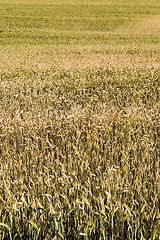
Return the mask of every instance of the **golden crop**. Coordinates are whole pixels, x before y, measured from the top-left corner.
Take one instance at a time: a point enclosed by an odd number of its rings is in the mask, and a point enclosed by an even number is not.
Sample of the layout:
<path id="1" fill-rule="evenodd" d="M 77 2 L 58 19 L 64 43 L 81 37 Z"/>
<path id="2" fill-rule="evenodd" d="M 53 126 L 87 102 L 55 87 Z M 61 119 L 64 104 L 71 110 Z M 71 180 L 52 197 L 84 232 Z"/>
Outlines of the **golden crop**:
<path id="1" fill-rule="evenodd" d="M 28 72 L 23 71 L 6 74 L 1 74 L 1 88 L 0 153 L 0 223 L 1 239 L 107 239 L 147 239 L 159 239 L 159 212 L 160 208 L 159 189 L 159 161 L 158 154 L 159 114 L 158 110 L 159 104 L 159 83 L 160 71 L 153 69 L 102 69 L 88 70 L 50 70 L 43 72 L 32 71 Z"/>
<path id="2" fill-rule="evenodd" d="M 159 128 L 160 52 L 160 0 L 133 0 L 86 0 L 0 0 L 0 240 L 132 240 L 160 240 L 160 195 Z"/>

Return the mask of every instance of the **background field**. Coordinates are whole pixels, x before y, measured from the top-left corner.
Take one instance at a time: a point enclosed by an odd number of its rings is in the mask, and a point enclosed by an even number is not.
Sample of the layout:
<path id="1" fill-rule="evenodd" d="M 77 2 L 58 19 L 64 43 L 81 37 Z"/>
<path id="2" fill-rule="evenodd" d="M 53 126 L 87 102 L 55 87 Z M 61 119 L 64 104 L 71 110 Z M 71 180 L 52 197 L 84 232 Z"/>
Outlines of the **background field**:
<path id="1" fill-rule="evenodd" d="M 79 1 L 54 1 L 26 1 L 4 1 L 0 0 L 0 28 L 1 62 L 0 68 L 25 68 L 30 67 L 41 68 L 80 68 L 87 67 L 91 68 L 95 67 L 118 66 L 122 67 L 137 66 L 159 67 L 160 59 L 159 60 L 160 52 L 160 5 L 159 1 Z"/>
<path id="2" fill-rule="evenodd" d="M 41 1 L 0 0 L 0 236 L 0 240 L 18 239 L 108 239 L 153 239 L 158 240 L 160 236 L 160 225 L 159 138 L 159 97 L 160 63 L 160 1 L 130 1 L 71 0 L 63 1 Z"/>

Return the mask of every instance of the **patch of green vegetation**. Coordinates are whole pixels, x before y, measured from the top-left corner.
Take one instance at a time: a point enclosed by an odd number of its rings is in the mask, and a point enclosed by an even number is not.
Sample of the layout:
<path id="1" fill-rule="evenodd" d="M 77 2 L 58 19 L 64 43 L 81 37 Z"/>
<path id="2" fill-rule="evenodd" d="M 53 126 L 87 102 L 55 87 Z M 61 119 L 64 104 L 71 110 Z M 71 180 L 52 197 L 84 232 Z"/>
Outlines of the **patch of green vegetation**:
<path id="1" fill-rule="evenodd" d="M 84 32 L 78 33 L 74 31 L 64 31 L 55 31 L 57 32 L 48 31 L 30 30 L 24 29 L 23 31 L 21 30 L 1 31 L 0 36 L 2 36 L 2 38 L 0 38 L 0 44 L 8 45 L 21 44 L 31 44 L 33 45 L 38 44 L 42 44 L 53 45 L 51 44 L 60 45 L 68 45 L 84 44 L 88 45 L 93 44 L 124 44 L 122 45 L 129 44 L 154 44 L 158 45 L 160 41 L 160 35 L 154 34 L 150 35 L 146 34 L 119 34 L 105 33 L 107 34 L 92 32 Z"/>
<path id="2" fill-rule="evenodd" d="M 27 1 L 28 2 L 14 4 L 10 2 L 6 3 L 2 2 L 0 6 L 0 44 L 55 44 L 59 43 L 64 44 L 88 44 L 89 42 L 95 44 L 99 42 L 102 44 L 115 42 L 120 43 L 122 42 L 122 38 L 128 42 L 127 37 L 123 36 L 123 31 L 128 27 L 132 27 L 148 15 L 160 15 L 160 5 L 156 3 L 150 4 L 134 4 L 131 2 L 124 1 L 118 4 L 116 1 L 96 4 L 92 2 L 78 4 L 74 4 L 74 2 L 66 4 L 59 2 L 58 3 L 52 2 L 45 4 L 38 4 L 38 2 L 31 3 Z M 144 36 L 143 41 L 151 41 L 151 43 L 159 41 L 159 35 L 158 35 L 148 37 Z M 134 40 L 141 41 L 141 36 L 137 36 L 132 34 L 128 37 Z M 109 32 L 112 31 L 111 36 L 107 37 L 101 37 L 101 33 Z M 121 37 L 112 33 L 118 29 L 121 31 Z M 71 31 L 77 32 L 73 34 Z M 99 33 L 100 37 L 96 37 Z"/>

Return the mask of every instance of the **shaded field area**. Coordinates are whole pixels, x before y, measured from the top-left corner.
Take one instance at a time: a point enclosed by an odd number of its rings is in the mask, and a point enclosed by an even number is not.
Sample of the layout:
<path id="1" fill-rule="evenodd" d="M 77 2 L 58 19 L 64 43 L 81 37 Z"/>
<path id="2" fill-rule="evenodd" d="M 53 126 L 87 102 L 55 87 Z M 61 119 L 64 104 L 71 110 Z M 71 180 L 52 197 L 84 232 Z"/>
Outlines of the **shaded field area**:
<path id="1" fill-rule="evenodd" d="M 123 0 L 119 1 L 85 0 L 61 0 L 57 1 L 43 0 L 36 1 L 26 0 L 0 0 L 0 240 L 62 240 L 111 240 L 132 239 L 160 240 L 160 197 L 159 133 L 160 47 L 160 3 L 156 0 L 149 1 L 143 0 L 139 1 Z"/>

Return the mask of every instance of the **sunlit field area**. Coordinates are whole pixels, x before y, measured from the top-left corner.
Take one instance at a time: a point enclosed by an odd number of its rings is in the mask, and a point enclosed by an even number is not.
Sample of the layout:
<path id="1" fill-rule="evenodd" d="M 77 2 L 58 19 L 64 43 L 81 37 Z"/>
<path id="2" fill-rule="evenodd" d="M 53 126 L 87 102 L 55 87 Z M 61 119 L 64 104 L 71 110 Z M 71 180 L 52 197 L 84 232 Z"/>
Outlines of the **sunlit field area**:
<path id="1" fill-rule="evenodd" d="M 0 0 L 0 240 L 125 240 L 160 240 L 160 176 L 159 143 L 160 132 L 159 117 L 160 103 L 159 99 L 160 81 L 160 4 L 159 0 L 118 0 L 34 0 Z"/>

